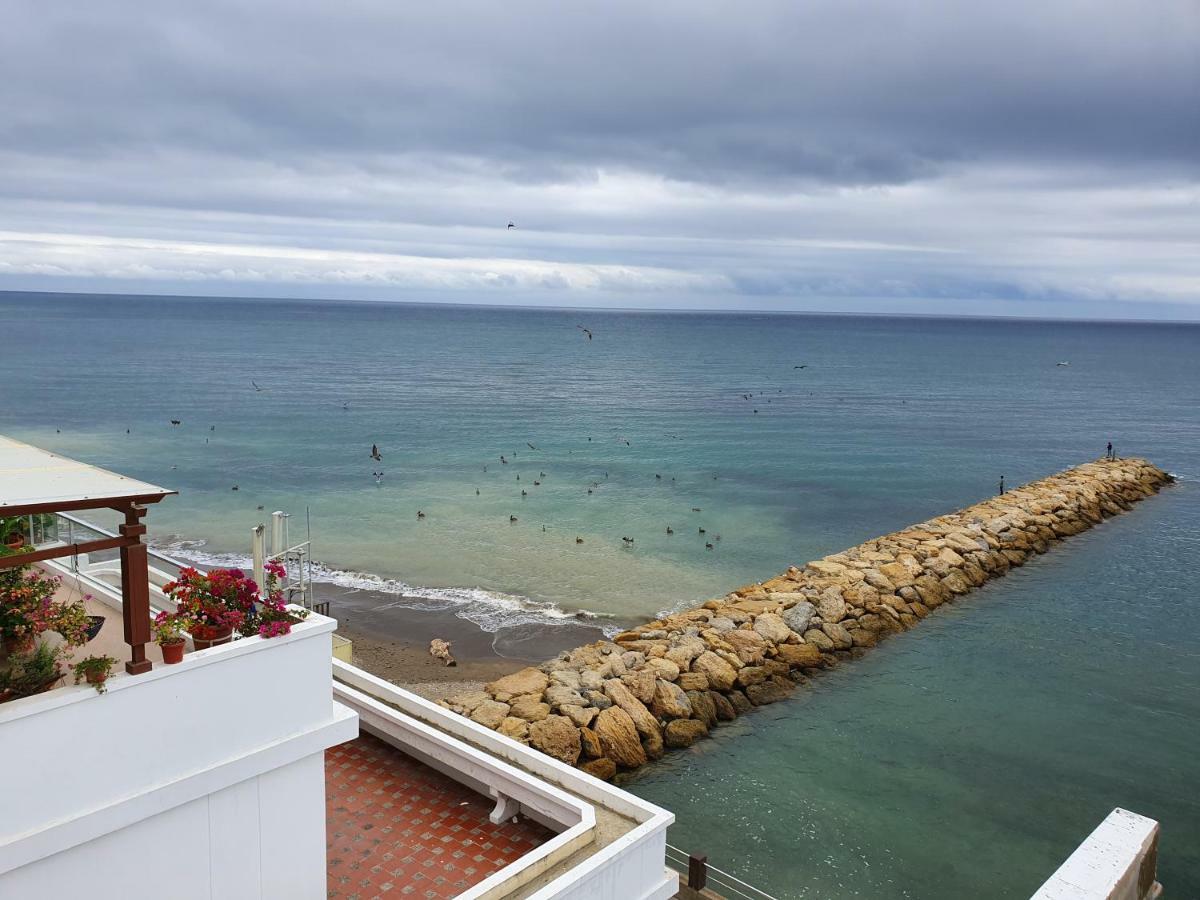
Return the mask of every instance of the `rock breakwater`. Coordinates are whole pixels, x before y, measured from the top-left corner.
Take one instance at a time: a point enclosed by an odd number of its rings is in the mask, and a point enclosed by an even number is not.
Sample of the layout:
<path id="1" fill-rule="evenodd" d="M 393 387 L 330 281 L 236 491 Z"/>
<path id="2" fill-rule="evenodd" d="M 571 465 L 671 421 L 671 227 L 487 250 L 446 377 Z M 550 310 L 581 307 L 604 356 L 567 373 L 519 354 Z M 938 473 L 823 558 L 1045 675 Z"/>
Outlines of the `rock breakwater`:
<path id="1" fill-rule="evenodd" d="M 756 707 L 779 701 L 823 669 L 859 656 L 888 636 L 909 630 L 934 610 L 1024 563 L 1028 558 L 1127 509 L 1171 480 L 1170 476 L 1141 458 L 1089 462 L 971 506 L 869 541 L 702 604 L 573 651 L 487 684 L 484 690 L 460 694 L 440 702 L 449 709 L 605 780 L 662 756 L 666 748 L 687 747 L 716 727 Z"/>

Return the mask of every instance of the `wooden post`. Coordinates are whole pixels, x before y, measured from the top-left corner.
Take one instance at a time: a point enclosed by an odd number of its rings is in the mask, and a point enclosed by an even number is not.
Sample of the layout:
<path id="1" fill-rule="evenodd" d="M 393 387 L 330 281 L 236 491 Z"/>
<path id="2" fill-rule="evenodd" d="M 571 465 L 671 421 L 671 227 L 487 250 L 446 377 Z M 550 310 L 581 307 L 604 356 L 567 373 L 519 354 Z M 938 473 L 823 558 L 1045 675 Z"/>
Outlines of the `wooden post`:
<path id="1" fill-rule="evenodd" d="M 707 879 L 707 855 L 690 854 L 688 861 L 688 887 L 699 892 L 706 887 Z"/>
<path id="2" fill-rule="evenodd" d="M 147 548 L 141 540 L 146 531 L 146 526 L 139 521 L 146 513 L 146 507 L 132 504 L 125 508 L 125 523 L 119 526 L 119 532 L 122 536 L 136 539 L 132 544 L 122 547 L 120 552 L 124 634 L 124 639 L 131 649 L 131 660 L 125 664 L 128 674 L 142 674 L 152 669 L 152 662 L 146 658 L 145 644 L 151 639 Z"/>

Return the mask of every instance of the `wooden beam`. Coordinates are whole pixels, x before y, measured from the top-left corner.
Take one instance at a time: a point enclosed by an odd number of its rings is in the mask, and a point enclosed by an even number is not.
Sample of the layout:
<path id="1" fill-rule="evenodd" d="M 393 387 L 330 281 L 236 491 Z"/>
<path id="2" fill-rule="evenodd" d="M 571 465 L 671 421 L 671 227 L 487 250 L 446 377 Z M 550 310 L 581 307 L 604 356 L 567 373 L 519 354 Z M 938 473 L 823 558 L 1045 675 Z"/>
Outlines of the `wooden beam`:
<path id="1" fill-rule="evenodd" d="M 104 508 L 115 509 L 123 512 L 131 505 L 143 506 L 147 504 L 160 502 L 164 497 L 177 493 L 173 490 L 162 493 L 96 498 L 76 498 L 21 504 L 6 505 L 0 502 L 0 516 L 17 516 L 50 512 L 70 512 L 78 510 Z"/>
<path id="2" fill-rule="evenodd" d="M 106 538 L 24 552 L 18 552 L 5 556 L 0 556 L 0 569 L 10 568 L 44 560 L 71 556 L 81 553 L 88 553 L 101 550 L 123 548 L 137 542 L 137 537 L 121 537 Z"/>
<path id="3" fill-rule="evenodd" d="M 147 546 L 140 541 L 147 527 L 139 521 L 147 513 L 144 506 L 131 506 L 126 509 L 125 522 L 119 526 L 119 532 L 127 541 L 120 550 L 124 637 L 131 648 L 131 660 L 125 664 L 128 674 L 140 674 L 151 670 L 152 662 L 146 658 L 145 644 L 151 639 Z"/>

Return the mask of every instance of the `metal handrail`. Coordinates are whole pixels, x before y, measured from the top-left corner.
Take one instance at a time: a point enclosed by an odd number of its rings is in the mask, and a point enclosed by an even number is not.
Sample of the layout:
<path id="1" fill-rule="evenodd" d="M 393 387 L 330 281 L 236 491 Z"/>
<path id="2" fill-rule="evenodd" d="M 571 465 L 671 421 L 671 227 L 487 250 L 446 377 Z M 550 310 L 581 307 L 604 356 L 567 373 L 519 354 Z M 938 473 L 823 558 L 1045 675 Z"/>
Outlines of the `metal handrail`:
<path id="1" fill-rule="evenodd" d="M 724 891 L 728 891 L 748 900 L 778 900 L 775 897 L 723 870 L 709 863 L 706 856 L 697 856 L 667 843 L 665 857 L 667 861 L 688 877 L 689 887 L 699 890 L 705 887 L 707 881 L 710 880 Z M 674 859 L 672 852 L 678 857 Z"/>
<path id="2" fill-rule="evenodd" d="M 58 512 L 55 516 L 68 522 L 68 539 L 62 542 L 69 546 L 74 544 L 73 526 L 77 525 L 101 535 L 108 537 L 119 537 L 118 533 L 106 529 L 87 521 L 66 513 Z M 166 563 L 178 569 L 188 568 L 190 564 L 158 552 L 148 547 L 147 552 L 148 556 Z M 77 571 L 76 562 L 72 557 L 73 568 Z"/>

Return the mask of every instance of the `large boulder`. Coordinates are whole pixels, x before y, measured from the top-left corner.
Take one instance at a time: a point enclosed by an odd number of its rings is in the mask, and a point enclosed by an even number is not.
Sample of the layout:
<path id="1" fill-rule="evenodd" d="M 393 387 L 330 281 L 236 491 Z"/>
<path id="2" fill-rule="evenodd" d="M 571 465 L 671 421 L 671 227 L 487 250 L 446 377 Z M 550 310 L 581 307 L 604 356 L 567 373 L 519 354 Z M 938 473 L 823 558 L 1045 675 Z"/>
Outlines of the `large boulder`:
<path id="1" fill-rule="evenodd" d="M 746 666 L 737 673 L 737 684 L 743 688 L 753 684 L 757 684 L 769 679 L 773 675 L 767 668 L 759 666 Z"/>
<path id="2" fill-rule="evenodd" d="M 819 648 L 815 644 L 806 642 L 801 644 L 787 644 L 777 647 L 777 658 L 792 667 L 814 667 L 822 664 L 822 659 Z"/>
<path id="3" fill-rule="evenodd" d="M 692 709 L 693 718 L 703 721 L 710 727 L 715 726 L 718 720 L 715 704 L 712 699 L 713 691 L 695 691 L 686 693 Z"/>
<path id="4" fill-rule="evenodd" d="M 503 735 L 523 743 L 527 743 L 529 733 L 530 723 L 522 719 L 511 717 L 505 717 L 496 730 Z"/>
<path id="5" fill-rule="evenodd" d="M 494 699 L 505 702 L 513 697 L 528 694 L 541 694 L 549 684 L 549 678 L 542 672 L 535 668 L 529 667 L 485 685 L 486 690 Z"/>
<path id="6" fill-rule="evenodd" d="M 835 649 L 835 645 L 832 639 L 821 629 L 808 629 L 803 636 L 806 643 L 814 645 L 821 651 L 830 652 Z"/>
<path id="7" fill-rule="evenodd" d="M 649 760 L 656 760 L 662 757 L 664 753 L 664 744 L 661 731 L 655 729 L 654 731 L 640 734 L 642 746 Z"/>
<path id="8" fill-rule="evenodd" d="M 790 638 L 792 633 L 782 617 L 774 613 L 763 613 L 755 618 L 753 629 L 767 641 L 773 644 L 783 644 Z"/>
<path id="9" fill-rule="evenodd" d="M 647 660 L 647 668 L 653 671 L 656 677 L 672 682 L 677 680 L 681 671 L 677 664 L 665 658 L 651 658 Z"/>
<path id="10" fill-rule="evenodd" d="M 539 750 L 570 765 L 574 765 L 581 753 L 580 731 L 567 717 L 555 715 L 534 723 L 530 726 L 529 737 L 529 744 Z"/>
<path id="11" fill-rule="evenodd" d="M 564 705 L 576 705 L 581 706 L 586 705 L 586 700 L 580 692 L 560 684 L 552 684 L 545 690 L 544 697 L 545 702 L 554 708 L 559 708 Z"/>
<path id="12" fill-rule="evenodd" d="M 690 703 L 686 694 L 677 684 L 662 679 L 658 679 L 650 708 L 652 713 L 660 719 L 690 718 L 692 712 Z"/>
<path id="13" fill-rule="evenodd" d="M 813 604 L 805 600 L 785 610 L 782 616 L 784 622 L 790 630 L 802 636 L 808 629 L 815 611 Z"/>
<path id="14" fill-rule="evenodd" d="M 915 577 L 908 568 L 899 562 L 891 562 L 883 564 L 878 567 L 878 571 L 894 586 L 893 590 L 897 590 L 902 587 L 912 585 Z"/>
<path id="15" fill-rule="evenodd" d="M 748 665 L 756 665 L 761 663 L 769 646 L 766 639 L 758 631 L 743 629 L 736 629 L 722 634 L 720 643 L 733 650 L 741 664 Z"/>
<path id="16" fill-rule="evenodd" d="M 472 712 L 470 716 L 471 720 L 490 729 L 496 729 L 509 714 L 510 708 L 507 703 L 492 700 L 488 700 L 478 705 Z"/>
<path id="17" fill-rule="evenodd" d="M 750 686 L 746 688 L 746 695 L 754 705 L 759 706 L 779 701 L 788 697 L 794 686 L 787 679 L 777 677 L 773 680 Z"/>
<path id="18" fill-rule="evenodd" d="M 619 680 L 609 679 L 605 684 L 605 691 L 608 697 L 632 719 L 639 734 L 646 736 L 660 734 L 657 721 L 642 702 Z"/>
<path id="19" fill-rule="evenodd" d="M 704 722 L 694 719 L 679 719 L 668 723 L 664 735 L 666 746 L 674 748 L 682 748 L 690 746 L 696 741 L 707 734 L 708 728 Z"/>
<path id="20" fill-rule="evenodd" d="M 656 675 L 654 669 L 644 669 L 639 671 L 633 671 L 621 676 L 620 680 L 638 700 L 645 704 L 652 701 L 655 691 Z"/>
<path id="21" fill-rule="evenodd" d="M 551 709 L 548 704 L 532 699 L 528 695 L 514 700 L 510 707 L 509 715 L 516 718 L 523 719 L 529 722 L 537 722 L 545 719 L 551 714 Z"/>
<path id="22" fill-rule="evenodd" d="M 836 650 L 847 649 L 851 646 L 852 642 L 851 636 L 845 627 L 838 623 L 834 622 L 827 622 L 822 625 L 822 630 L 833 643 Z"/>
<path id="23" fill-rule="evenodd" d="M 692 664 L 693 669 L 706 677 L 710 687 L 723 691 L 732 688 L 736 682 L 737 672 L 729 663 L 711 651 L 705 651 L 696 658 Z"/>
<path id="24" fill-rule="evenodd" d="M 914 586 L 922 602 L 931 609 L 938 607 L 949 600 L 952 596 L 950 591 L 936 576 L 928 575 L 923 575 L 916 579 Z"/>
<path id="25" fill-rule="evenodd" d="M 592 776 L 600 779 L 604 781 L 609 781 L 616 775 L 617 767 L 613 760 L 603 757 L 592 759 L 585 763 L 579 766 L 580 770 Z"/>
<path id="26" fill-rule="evenodd" d="M 598 713 L 597 709 L 590 707 L 583 707 L 569 704 L 561 707 L 559 712 L 571 719 L 574 724 L 581 727 L 590 725 Z"/>
<path id="27" fill-rule="evenodd" d="M 817 600 L 817 611 L 825 623 L 838 622 L 846 616 L 847 606 L 841 590 L 835 586 L 830 586 L 821 593 Z"/>
<path id="28" fill-rule="evenodd" d="M 604 751 L 596 732 L 590 727 L 584 726 L 579 729 L 582 756 L 588 758 L 595 758 L 603 756 Z"/>
<path id="29" fill-rule="evenodd" d="M 593 729 L 604 751 L 604 755 L 623 768 L 636 768 L 647 763 L 646 753 L 641 743 L 637 729 L 631 717 L 619 705 L 601 711 L 597 717 Z"/>
<path id="30" fill-rule="evenodd" d="M 481 704 L 492 699 L 486 691 L 479 690 L 467 692 L 451 696 L 444 702 L 447 707 L 463 715 L 468 715 Z"/>
<path id="31" fill-rule="evenodd" d="M 708 690 L 709 684 L 707 677 L 701 673 L 697 672 L 681 672 L 677 681 L 680 687 L 685 691 L 696 690 Z"/>
<path id="32" fill-rule="evenodd" d="M 728 698 L 724 695 L 715 691 L 709 691 L 708 694 L 713 703 L 717 719 L 720 721 L 731 721 L 737 718 L 738 712 Z"/>

